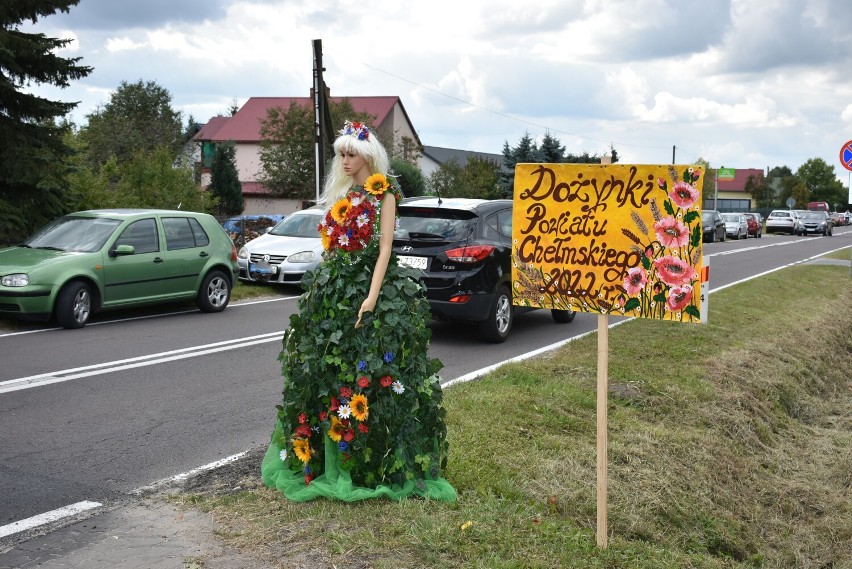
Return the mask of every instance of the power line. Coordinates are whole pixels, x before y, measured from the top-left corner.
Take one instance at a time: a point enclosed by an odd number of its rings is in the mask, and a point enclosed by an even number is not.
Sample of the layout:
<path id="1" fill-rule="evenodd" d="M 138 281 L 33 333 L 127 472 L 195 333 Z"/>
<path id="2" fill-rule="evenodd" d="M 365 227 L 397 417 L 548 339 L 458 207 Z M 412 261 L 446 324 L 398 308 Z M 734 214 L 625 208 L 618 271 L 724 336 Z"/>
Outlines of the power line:
<path id="1" fill-rule="evenodd" d="M 512 115 L 487 108 L 437 90 L 410 80 L 385 70 L 377 68 L 368 64 L 364 64 L 369 68 L 433 93 L 449 98 L 474 108 L 522 123 L 552 132 L 613 145 L 658 149 L 666 149 L 670 147 L 666 146 L 647 145 L 608 141 L 601 139 L 564 131 L 519 118 Z"/>

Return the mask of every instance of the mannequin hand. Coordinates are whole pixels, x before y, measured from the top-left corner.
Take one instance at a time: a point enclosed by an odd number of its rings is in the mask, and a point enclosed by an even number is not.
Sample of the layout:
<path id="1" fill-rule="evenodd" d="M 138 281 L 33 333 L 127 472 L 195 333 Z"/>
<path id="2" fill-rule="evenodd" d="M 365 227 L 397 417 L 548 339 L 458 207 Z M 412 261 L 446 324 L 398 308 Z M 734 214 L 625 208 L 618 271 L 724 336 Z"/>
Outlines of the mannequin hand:
<path id="1" fill-rule="evenodd" d="M 358 314 L 358 318 L 355 324 L 355 328 L 359 328 L 361 325 L 362 316 L 367 312 L 371 312 L 375 309 L 376 301 L 368 297 L 368 298 L 364 300 L 359 310 Z"/>

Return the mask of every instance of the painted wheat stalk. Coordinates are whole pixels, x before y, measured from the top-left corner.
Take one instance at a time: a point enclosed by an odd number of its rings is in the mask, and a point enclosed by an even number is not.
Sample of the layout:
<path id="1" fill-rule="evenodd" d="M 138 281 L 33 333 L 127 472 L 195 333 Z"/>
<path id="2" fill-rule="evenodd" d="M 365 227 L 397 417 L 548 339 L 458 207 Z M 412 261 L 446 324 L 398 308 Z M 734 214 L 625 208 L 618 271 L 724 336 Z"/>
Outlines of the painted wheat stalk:
<path id="1" fill-rule="evenodd" d="M 662 218 L 661 212 L 657 203 L 656 198 L 652 198 L 649 205 L 653 215 L 655 221 L 660 221 Z"/>
<path id="2" fill-rule="evenodd" d="M 644 221 L 635 210 L 630 212 L 631 217 L 633 221 L 636 226 L 643 234 L 648 235 L 648 228 Z"/>

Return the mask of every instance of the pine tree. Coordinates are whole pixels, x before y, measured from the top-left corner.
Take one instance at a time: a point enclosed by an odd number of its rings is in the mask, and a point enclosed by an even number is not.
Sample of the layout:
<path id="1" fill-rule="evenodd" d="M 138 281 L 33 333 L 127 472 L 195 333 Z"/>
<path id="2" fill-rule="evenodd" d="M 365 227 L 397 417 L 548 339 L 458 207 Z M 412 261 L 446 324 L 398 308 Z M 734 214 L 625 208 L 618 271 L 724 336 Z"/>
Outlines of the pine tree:
<path id="1" fill-rule="evenodd" d="M 241 214 L 244 208 L 244 204 L 241 184 L 239 180 L 236 165 L 236 150 L 233 142 L 229 141 L 217 145 L 211 166 L 211 183 L 208 189 L 213 197 L 217 202 L 217 209 L 221 214 L 229 216 Z"/>
<path id="2" fill-rule="evenodd" d="M 0 2 L 0 241 L 15 240 L 66 211 L 67 158 L 72 152 L 64 136 L 71 125 L 57 119 L 66 115 L 79 104 L 50 100 L 23 91 L 24 86 L 48 84 L 63 87 L 69 86 L 70 81 L 80 79 L 91 73 L 92 67 L 79 65 L 81 58 L 59 58 L 55 53 L 73 40 L 50 38 L 41 33 L 28 33 L 21 31 L 20 26 L 26 21 L 36 24 L 39 18 L 52 15 L 59 11 L 66 12 L 80 0 L 16 0 Z"/>

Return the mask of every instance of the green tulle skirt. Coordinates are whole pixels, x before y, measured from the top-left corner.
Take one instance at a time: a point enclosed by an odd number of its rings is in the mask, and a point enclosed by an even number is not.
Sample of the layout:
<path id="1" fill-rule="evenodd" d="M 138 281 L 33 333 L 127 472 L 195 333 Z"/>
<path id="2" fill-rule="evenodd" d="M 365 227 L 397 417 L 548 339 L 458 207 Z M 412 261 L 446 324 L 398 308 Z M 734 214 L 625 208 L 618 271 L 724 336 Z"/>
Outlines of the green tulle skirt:
<path id="1" fill-rule="evenodd" d="M 392 256 L 375 310 L 357 330 L 354 325 L 361 302 L 366 296 L 370 281 L 369 269 L 375 264 L 376 248 L 371 248 L 358 255 L 335 255 L 323 261 L 303 282 L 307 291 L 300 297 L 298 313 L 292 316 L 280 356 L 284 386 L 270 445 L 260 468 L 264 484 L 282 492 L 288 499 L 301 502 L 321 497 L 349 502 L 380 497 L 396 500 L 414 496 L 454 502 L 457 493 L 442 475 L 449 457 L 441 389 L 437 372 L 443 364 L 427 357 L 430 313 L 424 290 L 413 270 L 401 267 Z"/>

